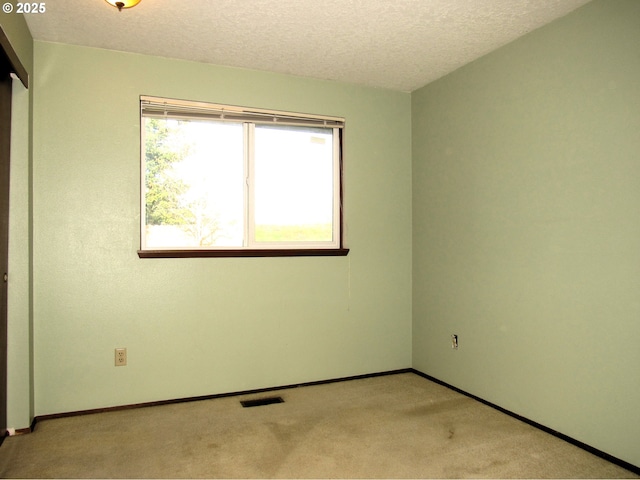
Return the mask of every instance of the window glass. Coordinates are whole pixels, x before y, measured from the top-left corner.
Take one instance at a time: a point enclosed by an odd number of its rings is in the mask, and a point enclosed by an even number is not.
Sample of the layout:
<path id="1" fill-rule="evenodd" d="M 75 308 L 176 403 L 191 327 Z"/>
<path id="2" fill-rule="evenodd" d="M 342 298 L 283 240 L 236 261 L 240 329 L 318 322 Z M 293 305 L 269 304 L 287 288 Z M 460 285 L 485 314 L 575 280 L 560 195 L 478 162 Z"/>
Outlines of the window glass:
<path id="1" fill-rule="evenodd" d="M 184 121 L 171 119 L 145 118 L 145 182 L 146 216 L 145 235 L 147 248 L 195 248 L 215 246 L 242 246 L 244 228 L 244 172 L 243 129 L 241 124 L 204 121 Z"/>
<path id="2" fill-rule="evenodd" d="M 333 134 L 332 129 L 284 127 L 273 127 L 258 125 L 255 129 L 255 163 L 254 167 L 255 237 L 256 242 L 333 242 L 334 189 Z"/>

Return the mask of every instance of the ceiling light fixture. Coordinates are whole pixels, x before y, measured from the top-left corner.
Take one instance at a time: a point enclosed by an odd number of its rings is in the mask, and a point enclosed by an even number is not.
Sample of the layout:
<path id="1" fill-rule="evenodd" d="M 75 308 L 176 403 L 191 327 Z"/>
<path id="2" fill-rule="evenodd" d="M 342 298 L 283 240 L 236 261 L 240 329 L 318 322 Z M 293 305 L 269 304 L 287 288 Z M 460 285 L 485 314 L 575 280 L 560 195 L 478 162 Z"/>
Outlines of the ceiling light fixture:
<path id="1" fill-rule="evenodd" d="M 104 0 L 108 3 L 113 6 L 118 8 L 119 12 L 120 11 L 124 8 L 130 8 L 136 6 L 142 0 L 123 0 L 119 1 L 113 0 Z"/>

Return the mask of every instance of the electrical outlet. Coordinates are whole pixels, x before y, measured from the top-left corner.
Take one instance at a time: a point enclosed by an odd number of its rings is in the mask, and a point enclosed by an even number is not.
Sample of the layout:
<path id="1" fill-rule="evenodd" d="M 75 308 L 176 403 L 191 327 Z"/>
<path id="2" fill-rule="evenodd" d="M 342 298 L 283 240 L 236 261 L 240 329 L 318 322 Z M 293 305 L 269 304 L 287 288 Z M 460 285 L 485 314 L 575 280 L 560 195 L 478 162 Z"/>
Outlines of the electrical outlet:
<path id="1" fill-rule="evenodd" d="M 459 345 L 458 342 L 458 336 L 457 334 L 453 334 L 451 337 L 452 345 L 452 349 L 456 349 L 457 350 Z"/>
<path id="2" fill-rule="evenodd" d="M 116 348 L 115 351 L 115 366 L 126 366 L 127 364 L 127 352 L 126 348 Z"/>

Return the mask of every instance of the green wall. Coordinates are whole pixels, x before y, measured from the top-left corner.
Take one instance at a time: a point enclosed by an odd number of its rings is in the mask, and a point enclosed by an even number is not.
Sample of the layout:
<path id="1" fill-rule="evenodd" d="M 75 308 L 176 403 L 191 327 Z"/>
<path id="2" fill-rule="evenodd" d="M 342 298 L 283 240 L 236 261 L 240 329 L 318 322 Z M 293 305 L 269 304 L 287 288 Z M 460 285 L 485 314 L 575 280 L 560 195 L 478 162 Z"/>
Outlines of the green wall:
<path id="1" fill-rule="evenodd" d="M 32 353 L 32 338 L 33 330 L 31 314 L 31 253 L 30 242 L 31 234 L 30 213 L 30 93 L 19 80 L 13 80 L 10 192 L 9 256 L 8 273 L 9 277 L 7 307 L 7 332 L 8 336 L 7 345 L 7 426 L 23 428 L 29 425 L 33 416 Z"/>
<path id="2" fill-rule="evenodd" d="M 31 90 L 27 90 L 19 80 L 13 80 L 10 194 L 9 252 L 9 277 L 7 307 L 8 311 L 7 326 L 8 341 L 7 356 L 7 427 L 24 428 L 29 426 L 34 415 L 32 373 L 32 338 L 33 330 L 31 312 L 31 249 L 30 245 L 31 233 L 30 211 L 31 193 L 30 186 L 31 164 Z M 33 41 L 23 16 L 15 14 L 1 14 L 0 25 L 23 66 L 30 76 L 33 70 Z"/>
<path id="3" fill-rule="evenodd" d="M 411 154 L 410 95 L 406 93 L 75 46 L 36 42 L 34 91 L 34 294 L 36 415 L 261 388 L 411 367 Z M 348 257 L 138 259 L 140 176 L 139 98 L 141 94 L 345 117 L 345 235 Z M 128 366 L 114 368 L 115 347 L 128 348 Z"/>
<path id="4" fill-rule="evenodd" d="M 598 0 L 416 91 L 412 94 L 413 196 L 413 367 L 635 465 L 640 465 L 640 241 L 640 4 L 636 0 Z M 451 350 L 450 334 L 459 334 L 460 348 Z"/>

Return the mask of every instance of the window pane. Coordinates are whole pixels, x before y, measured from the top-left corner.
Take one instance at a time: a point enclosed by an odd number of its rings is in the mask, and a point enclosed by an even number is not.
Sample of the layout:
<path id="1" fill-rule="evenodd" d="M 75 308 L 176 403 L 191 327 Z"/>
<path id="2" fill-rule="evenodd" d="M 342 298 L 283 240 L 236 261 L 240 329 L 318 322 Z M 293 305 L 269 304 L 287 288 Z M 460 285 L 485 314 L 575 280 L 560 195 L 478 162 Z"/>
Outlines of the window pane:
<path id="1" fill-rule="evenodd" d="M 155 118 L 146 117 L 145 122 L 145 217 L 146 248 L 192 248 L 218 246 L 243 246 L 244 226 L 244 172 L 243 125 L 218 122 Z"/>
<path id="2" fill-rule="evenodd" d="M 254 188 L 255 242 L 333 242 L 334 190 L 333 130 L 321 128 L 279 127 L 257 125 L 255 129 Z"/>

